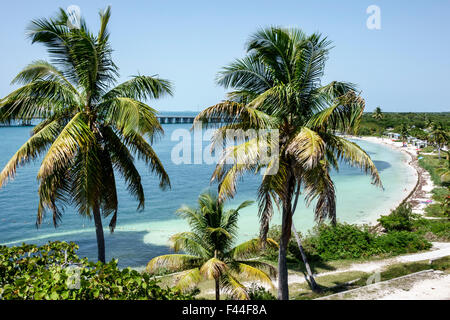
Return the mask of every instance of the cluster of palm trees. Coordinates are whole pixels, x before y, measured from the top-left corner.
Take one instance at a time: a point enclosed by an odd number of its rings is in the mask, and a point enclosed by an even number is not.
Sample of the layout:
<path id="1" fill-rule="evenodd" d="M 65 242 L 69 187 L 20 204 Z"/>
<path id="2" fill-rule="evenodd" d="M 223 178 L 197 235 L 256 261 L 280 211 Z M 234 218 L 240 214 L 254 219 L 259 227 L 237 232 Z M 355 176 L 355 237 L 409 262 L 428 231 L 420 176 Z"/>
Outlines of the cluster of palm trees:
<path id="1" fill-rule="evenodd" d="M 182 250 L 191 255 L 168 256 L 157 258 L 148 265 L 150 269 L 162 264 L 189 269 L 178 282 L 179 287 L 188 286 L 203 277 L 215 279 L 218 293 L 220 281 L 238 297 L 244 297 L 245 293 L 236 277 L 239 272 L 255 278 L 266 279 L 270 274 L 256 267 L 256 263 L 245 260 L 245 255 L 257 247 L 255 241 L 233 248 L 227 235 L 236 232 L 236 217 L 239 209 L 223 212 L 223 201 L 235 195 L 237 179 L 246 172 L 263 173 L 258 192 L 258 202 L 261 225 L 259 244 L 272 243 L 266 236 L 276 207 L 282 214 L 282 228 L 278 260 L 278 299 L 288 299 L 287 246 L 294 227 L 292 220 L 301 193 L 308 204 L 316 200 L 314 213 L 317 220 L 336 222 L 336 190 L 329 172 L 339 169 L 341 161 L 360 168 L 372 176 L 374 184 L 382 186 L 377 169 L 368 154 L 357 145 L 336 133 L 353 133 L 357 130 L 364 108 L 364 101 L 352 83 L 333 81 L 323 86 L 321 81 L 331 42 L 319 34 L 306 35 L 301 30 L 270 27 L 255 32 L 246 44 L 247 55 L 224 68 L 218 75 L 217 83 L 230 90 L 226 100 L 204 110 L 195 118 L 207 126 L 218 117 L 228 122 L 216 130 L 216 137 L 225 134 L 227 129 L 277 129 L 279 133 L 279 148 L 277 156 L 267 164 L 262 163 L 261 145 L 270 149 L 271 141 L 255 138 L 227 148 L 212 175 L 211 180 L 218 182 L 218 197 L 200 196 L 199 210 L 181 209 L 194 232 L 172 237 L 175 250 Z M 38 118 L 43 120 L 33 129 L 32 137 L 17 151 L 0 174 L 0 187 L 15 175 L 17 167 L 44 155 L 38 174 L 39 186 L 39 200 L 37 224 L 41 223 L 45 212 L 50 211 L 55 225 L 59 222 L 64 205 L 74 205 L 80 214 L 94 218 L 97 237 L 99 261 L 105 262 L 105 253 L 102 218 L 111 217 L 109 225 L 113 232 L 116 223 L 118 201 L 115 183 L 115 173 L 123 176 L 130 192 L 138 202 L 138 209 L 144 209 L 145 199 L 140 175 L 134 164 L 135 157 L 144 161 L 159 178 L 161 188 L 171 187 L 169 177 L 151 145 L 154 138 L 163 132 L 153 109 L 143 101 L 172 94 L 171 82 L 157 77 L 136 76 L 117 86 L 118 68 L 112 59 L 108 28 L 111 12 L 109 8 L 100 13 L 100 27 L 98 33 L 91 32 L 83 19 L 79 28 L 71 28 L 66 14 L 62 8 L 56 18 L 33 20 L 28 32 L 32 43 L 41 43 L 47 47 L 52 62 L 37 61 L 24 68 L 12 82 L 23 85 L 0 101 L 0 122 Z M 274 166 L 279 169 L 273 174 Z"/>

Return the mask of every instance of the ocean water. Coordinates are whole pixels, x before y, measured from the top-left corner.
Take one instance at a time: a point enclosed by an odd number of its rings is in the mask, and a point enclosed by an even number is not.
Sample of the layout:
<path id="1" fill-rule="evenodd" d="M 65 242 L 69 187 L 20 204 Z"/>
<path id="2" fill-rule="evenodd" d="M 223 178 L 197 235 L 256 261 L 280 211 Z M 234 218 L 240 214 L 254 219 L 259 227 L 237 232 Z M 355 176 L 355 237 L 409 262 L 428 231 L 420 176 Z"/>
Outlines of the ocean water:
<path id="1" fill-rule="evenodd" d="M 172 189 L 165 191 L 159 190 L 157 178 L 151 174 L 142 162 L 137 162 L 137 168 L 141 173 L 146 199 L 145 211 L 136 212 L 137 203 L 128 194 L 122 180 L 118 182 L 119 211 L 116 230 L 112 235 L 107 228 L 110 219 L 104 220 L 107 259 L 117 258 L 121 267 L 129 266 L 136 267 L 144 266 L 152 257 L 170 252 L 167 239 L 174 233 L 188 230 L 185 222 L 177 217 L 175 212 L 181 205 L 196 205 L 197 195 L 209 188 L 216 190 L 217 184 L 210 184 L 210 177 L 215 165 L 197 164 L 174 164 L 171 160 L 171 151 L 179 141 L 170 139 L 176 129 L 189 129 L 191 124 L 164 124 L 165 135 L 153 145 L 171 178 Z M 79 254 L 95 260 L 97 252 L 93 220 L 79 216 L 73 208 L 66 208 L 60 226 L 54 228 L 49 214 L 40 228 L 36 228 L 35 223 L 38 201 L 37 191 L 38 185 L 36 178 L 41 159 L 20 168 L 14 181 L 10 182 L 0 190 L 0 245 L 16 245 L 23 242 L 41 244 L 51 240 L 75 241 L 80 245 Z M 357 141 L 372 157 L 380 173 L 385 190 L 372 186 L 370 177 L 365 175 L 358 169 L 342 164 L 339 172 L 332 172 L 337 192 L 337 215 L 339 221 L 354 223 L 368 223 L 374 221 L 381 214 L 387 214 L 399 199 L 406 195 L 405 187 L 414 180 L 404 154 L 382 145 L 363 141 Z M 14 153 L 29 137 L 31 127 L 0 127 L 0 166 L 3 167 Z M 238 242 L 257 236 L 259 227 L 256 204 L 241 211 L 239 223 L 240 229 Z M 247 175 L 238 184 L 238 191 L 236 197 L 228 202 L 229 206 L 234 206 L 245 200 L 256 200 L 257 186 L 262 176 Z M 293 220 L 299 231 L 306 232 L 314 226 L 313 211 L 313 204 L 307 209 L 301 197 Z M 275 213 L 271 224 L 280 224 L 281 218 L 279 213 Z M 202 147 L 206 147 L 209 143 L 205 140 Z"/>

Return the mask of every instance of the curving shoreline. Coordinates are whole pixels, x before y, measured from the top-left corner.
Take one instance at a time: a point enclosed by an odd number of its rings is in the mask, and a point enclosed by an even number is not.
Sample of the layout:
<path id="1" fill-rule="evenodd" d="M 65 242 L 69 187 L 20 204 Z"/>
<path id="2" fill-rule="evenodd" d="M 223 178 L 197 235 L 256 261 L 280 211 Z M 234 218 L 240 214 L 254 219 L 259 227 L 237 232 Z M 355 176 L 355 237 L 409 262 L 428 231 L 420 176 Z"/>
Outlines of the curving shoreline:
<path id="1" fill-rule="evenodd" d="M 404 190 L 406 195 L 397 201 L 390 209 L 391 211 L 395 209 L 404 202 L 409 202 L 412 206 L 413 212 L 419 214 L 424 215 L 424 209 L 432 200 L 430 191 L 435 187 L 428 172 L 419 166 L 418 161 L 418 153 L 416 148 L 411 146 L 403 147 L 401 142 L 395 142 L 388 138 L 370 137 L 347 136 L 347 138 L 355 140 L 360 140 L 384 145 L 392 149 L 402 153 L 407 156 L 408 160 L 404 162 L 411 170 L 411 174 L 415 176 L 414 183 L 406 185 Z M 377 224 L 376 219 L 370 224 Z"/>

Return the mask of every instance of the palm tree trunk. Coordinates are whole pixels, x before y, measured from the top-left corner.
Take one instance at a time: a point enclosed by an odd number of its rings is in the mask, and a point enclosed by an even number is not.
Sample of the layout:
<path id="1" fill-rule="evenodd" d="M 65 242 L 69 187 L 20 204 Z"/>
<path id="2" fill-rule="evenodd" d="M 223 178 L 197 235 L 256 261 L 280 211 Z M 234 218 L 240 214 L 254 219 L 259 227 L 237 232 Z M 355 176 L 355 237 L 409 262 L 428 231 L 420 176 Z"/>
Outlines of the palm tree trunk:
<path id="1" fill-rule="evenodd" d="M 319 288 L 315 280 L 309 264 L 306 255 L 302 246 L 300 237 L 299 237 L 294 224 L 292 221 L 292 231 L 294 234 L 300 252 L 307 272 L 307 281 L 309 282 L 311 289 L 315 292 L 319 291 Z M 296 208 L 297 205 L 300 192 L 300 184 L 298 184 L 295 196 L 295 198 L 292 210 L 292 216 L 295 212 Z"/>
<path id="2" fill-rule="evenodd" d="M 93 213 L 95 225 L 97 242 L 98 250 L 98 261 L 105 263 L 105 249 L 104 236 L 101 218 L 100 210 L 97 204 L 96 204 L 93 209 Z"/>
<path id="3" fill-rule="evenodd" d="M 219 299 L 220 301 L 220 288 L 219 279 L 215 279 L 215 292 L 217 302 Z"/>
<path id="4" fill-rule="evenodd" d="M 301 240 L 296 231 L 294 224 L 292 224 L 292 230 L 295 236 L 297 244 L 303 260 L 307 273 L 307 279 L 309 283 L 312 290 L 312 291 L 317 292 L 319 291 L 319 288 L 315 280 L 309 264 L 305 253 L 301 243 Z"/>
<path id="5" fill-rule="evenodd" d="M 286 187 L 286 196 L 283 201 L 282 224 L 280 241 L 279 245 L 278 268 L 278 300 L 289 300 L 288 282 L 287 257 L 287 249 L 291 234 L 292 218 L 292 213 L 291 209 L 294 184 L 292 177 L 291 176 L 288 180 Z"/>
<path id="6" fill-rule="evenodd" d="M 440 161 L 441 159 L 441 148 L 442 147 L 438 146 L 438 157 Z"/>

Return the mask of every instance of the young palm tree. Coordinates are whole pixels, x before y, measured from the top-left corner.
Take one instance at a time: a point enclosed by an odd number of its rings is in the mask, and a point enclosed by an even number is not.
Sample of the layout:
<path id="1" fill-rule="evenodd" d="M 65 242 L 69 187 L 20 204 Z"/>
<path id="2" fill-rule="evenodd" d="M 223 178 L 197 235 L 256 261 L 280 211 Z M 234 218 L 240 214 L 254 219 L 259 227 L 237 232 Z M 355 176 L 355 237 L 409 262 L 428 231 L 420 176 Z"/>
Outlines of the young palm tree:
<path id="1" fill-rule="evenodd" d="M 276 273 L 275 268 L 268 264 L 253 260 L 245 259 L 261 251 L 261 244 L 260 239 L 253 239 L 233 247 L 238 228 L 237 223 L 240 210 L 250 205 L 253 201 L 245 201 L 236 208 L 225 211 L 223 202 L 218 202 L 218 196 L 210 193 L 202 193 L 198 199 L 198 208 L 183 207 L 178 210 L 182 217 L 187 220 L 192 231 L 175 234 L 170 239 L 175 252 L 182 250 L 188 254 L 169 254 L 153 258 L 147 265 L 147 270 L 152 274 L 161 267 L 176 271 L 185 270 L 176 280 L 176 287 L 182 290 L 190 288 L 205 279 L 215 279 L 216 300 L 220 300 L 220 286 L 228 290 L 235 299 L 248 299 L 248 293 L 241 279 L 249 281 L 254 280 L 262 282 L 272 286 L 272 278 Z M 265 239 L 270 246 L 277 246 L 276 242 L 271 239 Z"/>
<path id="2" fill-rule="evenodd" d="M 151 141 L 163 132 L 156 116 L 156 111 L 141 101 L 150 98 L 158 98 L 171 92 L 170 81 L 148 76 L 137 76 L 109 90 L 118 75 L 118 69 L 112 60 L 107 27 L 111 14 L 109 6 L 100 16 L 100 29 L 97 36 L 90 32 L 82 19 L 79 29 L 69 28 L 66 13 L 61 9 L 56 18 L 33 20 L 28 30 L 32 43 L 41 43 L 46 46 L 53 62 L 36 61 L 24 68 L 12 82 L 23 85 L 0 101 L 0 121 L 7 122 L 16 120 L 39 119 L 43 120 L 33 129 L 31 138 L 19 149 L 6 165 L 0 175 L 0 187 L 15 176 L 17 167 L 45 154 L 38 173 L 39 187 L 39 203 L 37 217 L 37 225 L 41 224 L 44 214 L 48 209 L 52 212 L 54 226 L 59 222 L 65 204 L 75 205 L 80 214 L 94 219 L 97 239 L 99 261 L 105 262 L 105 252 L 102 217 L 112 216 L 109 226 L 112 233 L 116 224 L 118 203 L 115 178 L 115 172 L 119 172 L 124 178 L 130 192 L 138 202 L 138 209 L 144 209 L 145 198 L 140 176 L 134 164 L 134 155 L 146 162 L 150 169 L 158 175 L 161 189 L 170 186 L 169 178 L 162 164 L 146 138 Z"/>
<path id="3" fill-rule="evenodd" d="M 382 111 L 380 107 L 376 107 L 376 108 L 373 113 L 372 116 L 374 119 L 379 120 L 383 118 L 383 114 Z"/>
<path id="4" fill-rule="evenodd" d="M 219 182 L 219 200 L 234 196 L 236 189 L 236 180 L 245 172 L 264 172 L 259 190 L 259 211 L 261 222 L 261 238 L 265 240 L 273 210 L 273 201 L 282 211 L 282 233 L 279 247 L 278 270 L 278 299 L 288 299 L 288 286 L 286 256 L 292 226 L 293 200 L 303 190 L 308 204 L 316 198 L 315 216 L 319 221 L 328 218 L 336 222 L 335 188 L 330 175 L 331 168 L 337 169 L 341 160 L 361 168 L 372 175 L 373 184 L 382 185 L 376 168 L 367 153 L 356 144 L 347 140 L 334 132 L 355 133 L 364 109 L 364 100 L 356 94 L 354 84 L 334 81 L 324 86 L 320 83 L 329 50 L 330 42 L 318 34 L 306 35 L 301 30 L 272 27 L 257 31 L 247 43 L 247 56 L 234 62 L 219 73 L 217 83 L 227 88 L 232 88 L 227 100 L 206 109 L 197 116 L 196 121 L 201 121 L 205 126 L 220 117 L 228 123 L 216 131 L 215 141 L 226 135 L 227 129 L 279 129 L 279 152 L 266 165 L 261 159 L 265 156 L 263 150 L 272 150 L 272 137 L 247 139 L 243 143 L 226 149 L 211 178 Z"/>

